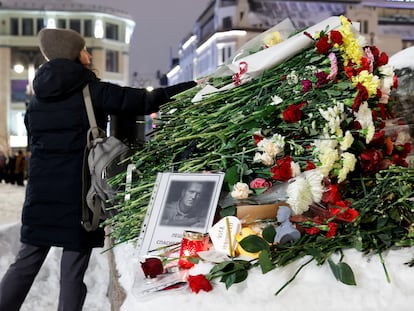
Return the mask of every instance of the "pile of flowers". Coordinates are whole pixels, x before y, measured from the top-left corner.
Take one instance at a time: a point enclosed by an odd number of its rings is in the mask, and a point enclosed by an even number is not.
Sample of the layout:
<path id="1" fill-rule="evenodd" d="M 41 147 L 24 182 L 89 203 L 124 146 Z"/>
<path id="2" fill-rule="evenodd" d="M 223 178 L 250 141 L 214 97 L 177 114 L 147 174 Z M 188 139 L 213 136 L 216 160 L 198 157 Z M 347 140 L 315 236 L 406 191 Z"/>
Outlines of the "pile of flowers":
<path id="1" fill-rule="evenodd" d="M 138 174 L 130 191 L 131 199 L 120 206 L 121 210 L 111 221 L 114 238 L 121 242 L 135 239 L 139 235 L 157 173 L 172 170 L 182 172 L 221 171 L 226 172 L 223 196 L 219 208 L 222 216 L 235 215 L 238 204 L 258 204 L 286 201 L 293 211 L 292 220 L 301 231 L 302 237 L 294 243 L 274 244 L 275 224 L 266 225 L 260 234 L 247 236 L 239 244 L 248 252 L 261 254 L 257 258 L 250 260 L 233 259 L 217 265 L 205 276 L 206 281 L 218 278 L 228 286 L 246 279 L 250 268 L 259 266 L 264 273 L 305 256 L 320 264 L 328 262 L 335 276 L 345 284 L 355 284 L 352 270 L 342 259 L 337 263 L 330 259 L 331 255 L 347 248 L 355 248 L 363 252 L 376 252 L 381 256 L 382 251 L 395 246 L 410 246 L 414 245 L 413 170 L 407 163 L 407 157 L 411 152 L 411 138 L 403 126 L 405 121 L 395 115 L 392 94 L 399 84 L 385 53 L 366 43 L 353 28 L 350 20 L 341 15 L 339 29 L 324 29 L 315 34 L 304 32 L 311 45 L 285 61 L 244 82 L 238 75 L 210 78 L 207 83 L 217 88 L 231 84 L 235 87 L 205 95 L 199 102 L 191 101 L 200 89 L 196 88 L 178 95 L 175 101 L 164 106 L 151 140 L 134 157 Z M 243 74 L 247 72 L 249 62 L 243 62 Z"/>

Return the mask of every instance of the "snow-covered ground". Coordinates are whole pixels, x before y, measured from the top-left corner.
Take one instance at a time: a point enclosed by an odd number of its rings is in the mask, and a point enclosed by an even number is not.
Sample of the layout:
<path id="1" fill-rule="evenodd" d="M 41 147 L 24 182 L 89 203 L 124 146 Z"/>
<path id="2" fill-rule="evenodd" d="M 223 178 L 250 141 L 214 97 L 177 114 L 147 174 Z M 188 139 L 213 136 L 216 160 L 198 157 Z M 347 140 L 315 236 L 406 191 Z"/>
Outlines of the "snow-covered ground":
<path id="1" fill-rule="evenodd" d="M 222 283 L 214 283 L 212 292 L 192 293 L 187 287 L 177 290 L 160 292 L 142 296 L 138 290 L 146 281 L 140 268 L 139 260 L 135 246 L 131 243 L 114 248 L 121 284 L 127 293 L 127 297 L 119 311 L 161 310 L 210 311 L 215 309 L 226 310 L 272 310 L 295 311 L 299 310 L 314 311 L 349 311 L 387 311 L 391 310 L 406 311 L 413 311 L 414 299 L 414 269 L 403 264 L 414 258 L 414 248 L 388 251 L 383 254 L 391 281 L 387 282 L 384 271 L 377 255 L 365 256 L 354 250 L 345 251 L 344 261 L 351 266 L 355 274 L 357 286 L 344 285 L 336 280 L 327 265 L 319 266 L 312 264 L 307 265 L 290 285 L 275 298 L 274 293 L 289 280 L 306 258 L 283 268 L 276 269 L 264 275 L 258 270 L 251 271 L 247 281 L 233 286 L 227 290 Z M 4 273 L 18 249 L 20 211 L 24 196 L 24 188 L 0 183 L 0 278 Z M 21 311 L 55 311 L 58 294 L 59 262 L 60 249 L 53 249 L 41 270 Z M 89 290 L 84 309 L 86 311 L 110 311 L 111 309 L 107 293 L 109 278 L 108 257 L 98 249 L 94 253 L 85 279 Z M 197 273 L 207 267 L 200 265 L 191 273 Z"/>

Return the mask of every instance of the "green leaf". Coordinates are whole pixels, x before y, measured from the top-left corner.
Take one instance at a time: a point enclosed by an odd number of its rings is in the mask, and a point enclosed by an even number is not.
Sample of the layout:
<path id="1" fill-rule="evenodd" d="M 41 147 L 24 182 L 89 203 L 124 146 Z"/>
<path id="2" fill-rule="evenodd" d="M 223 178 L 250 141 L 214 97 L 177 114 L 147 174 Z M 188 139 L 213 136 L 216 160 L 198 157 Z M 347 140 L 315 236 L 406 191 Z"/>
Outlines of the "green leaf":
<path id="1" fill-rule="evenodd" d="M 275 227 L 272 225 L 268 225 L 263 229 L 262 234 L 263 238 L 269 243 L 273 244 L 276 233 Z"/>
<path id="2" fill-rule="evenodd" d="M 234 206 L 231 206 L 224 208 L 220 210 L 220 216 L 223 218 L 227 216 L 234 216 L 236 213 L 236 207 Z"/>
<path id="3" fill-rule="evenodd" d="M 242 282 L 247 278 L 248 274 L 249 273 L 245 270 L 237 270 L 232 273 L 224 276 L 223 276 L 220 281 L 224 283 L 225 283 L 227 289 L 230 288 L 233 284 Z"/>
<path id="4" fill-rule="evenodd" d="M 270 252 L 267 250 L 263 250 L 259 255 L 259 264 L 261 268 L 263 274 L 264 274 L 274 269 L 275 267 L 276 266 L 272 263 L 271 258 Z"/>
<path id="5" fill-rule="evenodd" d="M 328 262 L 331 269 L 336 279 L 347 285 L 356 285 L 356 284 L 353 272 L 350 266 L 347 264 L 343 262 L 336 264 L 330 259 L 328 259 Z"/>
<path id="6" fill-rule="evenodd" d="M 258 236 L 254 235 L 249 235 L 240 241 L 239 243 L 242 248 L 248 252 L 255 253 L 264 250 L 269 250 L 269 244 L 262 238 Z"/>
<path id="7" fill-rule="evenodd" d="M 228 168 L 225 173 L 225 181 L 230 184 L 235 184 L 239 181 L 239 177 L 238 170 L 237 166 L 233 166 L 229 168 Z"/>

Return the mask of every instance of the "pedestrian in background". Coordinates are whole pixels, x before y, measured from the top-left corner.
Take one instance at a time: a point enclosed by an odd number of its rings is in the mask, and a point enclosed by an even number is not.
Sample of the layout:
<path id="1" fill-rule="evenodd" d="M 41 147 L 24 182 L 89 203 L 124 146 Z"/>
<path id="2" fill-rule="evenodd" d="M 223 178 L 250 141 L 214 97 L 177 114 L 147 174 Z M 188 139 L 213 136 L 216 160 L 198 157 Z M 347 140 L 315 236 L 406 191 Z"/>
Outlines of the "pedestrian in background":
<path id="1" fill-rule="evenodd" d="M 91 232 L 85 231 L 81 224 L 82 198 L 82 173 L 83 157 L 89 125 L 82 92 L 84 86 L 89 85 L 92 102 L 98 126 L 105 129 L 109 115 L 125 114 L 136 115 L 146 115 L 159 110 L 159 106 L 169 101 L 172 96 L 196 85 L 193 81 L 156 89 L 150 92 L 144 89 L 119 86 L 111 83 L 100 81 L 90 68 L 91 56 L 86 48 L 84 38 L 76 32 L 68 29 L 43 29 L 39 32 L 40 50 L 48 61 L 39 68 L 33 82 L 35 95 L 28 106 L 25 122 L 30 138 L 30 159 L 25 201 L 22 214 L 21 240 L 22 244 L 15 261 L 9 268 L 0 284 L 0 311 L 19 310 L 51 246 L 63 247 L 60 276 L 60 293 L 57 306 L 59 311 L 81 311 L 87 290 L 83 280 L 85 272 L 88 266 L 92 248 L 104 246 L 104 232 L 103 227 Z"/>
<path id="2" fill-rule="evenodd" d="M 4 180 L 6 183 L 6 172 L 7 158 L 3 151 L 1 149 L 0 152 L 0 182 L 1 184 Z"/>
<path id="3" fill-rule="evenodd" d="M 19 150 L 16 156 L 15 160 L 14 177 L 16 184 L 20 186 L 24 186 L 24 182 L 26 171 L 26 158 L 22 150 Z"/>

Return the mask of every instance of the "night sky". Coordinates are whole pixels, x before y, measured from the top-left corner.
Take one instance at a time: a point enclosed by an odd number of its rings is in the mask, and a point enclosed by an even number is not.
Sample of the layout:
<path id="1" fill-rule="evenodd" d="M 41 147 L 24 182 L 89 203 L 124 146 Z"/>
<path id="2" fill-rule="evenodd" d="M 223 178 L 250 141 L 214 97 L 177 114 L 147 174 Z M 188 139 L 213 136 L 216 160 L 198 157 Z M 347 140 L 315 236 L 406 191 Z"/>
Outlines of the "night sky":
<path id="1" fill-rule="evenodd" d="M 77 0 L 77 2 L 102 5 L 117 8 L 128 12 L 136 22 L 134 34 L 131 42 L 130 59 L 130 68 L 131 74 L 137 71 L 140 76 L 155 75 L 156 71 L 160 69 L 163 74 L 169 69 L 169 57 L 172 50 L 172 56 L 176 58 L 179 43 L 187 34 L 191 32 L 194 23 L 210 2 L 210 0 Z"/>

